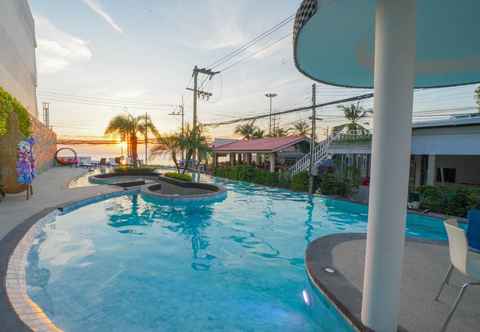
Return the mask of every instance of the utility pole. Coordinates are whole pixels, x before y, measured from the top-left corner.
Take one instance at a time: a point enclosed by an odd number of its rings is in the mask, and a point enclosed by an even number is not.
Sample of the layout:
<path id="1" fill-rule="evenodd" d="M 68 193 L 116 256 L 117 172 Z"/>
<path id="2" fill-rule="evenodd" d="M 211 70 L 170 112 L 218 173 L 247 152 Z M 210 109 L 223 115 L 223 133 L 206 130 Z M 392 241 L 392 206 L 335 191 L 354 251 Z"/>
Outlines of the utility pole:
<path id="1" fill-rule="evenodd" d="M 315 82 L 312 86 L 312 116 L 311 131 L 310 154 L 309 180 L 309 193 L 312 195 L 314 191 L 314 166 L 315 168 L 314 161 L 315 142 L 316 138 L 316 85 Z"/>
<path id="2" fill-rule="evenodd" d="M 44 102 L 42 103 L 43 107 L 43 117 L 44 125 L 48 128 L 50 128 L 49 119 L 49 109 L 50 103 L 48 102 Z"/>
<path id="3" fill-rule="evenodd" d="M 220 73 L 220 71 L 213 71 L 210 69 L 204 68 L 200 68 L 196 65 L 193 70 L 193 77 L 194 85 L 193 89 L 187 87 L 187 90 L 193 91 L 193 118 L 192 131 L 196 134 L 198 123 L 198 114 L 197 110 L 199 105 L 197 105 L 199 96 L 203 98 L 208 100 L 212 95 L 211 93 L 204 91 L 198 89 L 198 80 L 199 74 L 207 75 L 208 79 L 210 80 L 216 75 Z M 194 162 L 197 158 L 197 151 L 195 151 L 193 156 Z"/>
<path id="4" fill-rule="evenodd" d="M 169 115 L 174 116 L 181 116 L 181 129 L 182 137 L 184 134 L 184 122 L 185 124 L 184 117 L 185 113 L 184 112 L 184 106 L 183 95 L 182 97 L 182 104 L 178 106 L 179 108 L 180 109 L 176 112 L 169 113 Z M 182 159 L 184 159 L 185 158 L 183 148 L 182 151 Z"/>
<path id="5" fill-rule="evenodd" d="M 265 95 L 269 100 L 269 134 L 271 137 L 272 133 L 272 99 L 276 97 L 278 95 L 274 93 L 265 93 Z M 274 129 L 275 131 L 275 128 Z"/>
<path id="6" fill-rule="evenodd" d="M 149 164 L 148 163 L 148 128 L 148 114 L 146 111 L 145 116 L 145 129 L 144 136 L 145 154 L 145 165 Z"/>
<path id="7" fill-rule="evenodd" d="M 213 71 L 209 69 L 205 68 L 200 68 L 196 65 L 193 70 L 193 77 L 194 85 L 193 89 L 189 88 L 186 89 L 193 92 L 193 130 L 197 129 L 198 117 L 197 113 L 198 105 L 198 97 L 209 99 L 212 95 L 211 93 L 204 91 L 198 89 L 198 80 L 199 74 L 203 74 L 207 76 L 210 81 L 215 75 L 220 74 L 220 71 Z"/>

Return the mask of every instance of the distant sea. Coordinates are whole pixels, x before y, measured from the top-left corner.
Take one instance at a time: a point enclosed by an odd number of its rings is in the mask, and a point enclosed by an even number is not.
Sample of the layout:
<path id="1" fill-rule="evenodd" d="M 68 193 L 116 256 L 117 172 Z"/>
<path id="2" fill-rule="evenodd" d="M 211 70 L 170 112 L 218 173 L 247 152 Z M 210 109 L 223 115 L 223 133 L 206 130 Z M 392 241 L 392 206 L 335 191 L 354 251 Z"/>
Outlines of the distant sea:
<path id="1" fill-rule="evenodd" d="M 111 158 L 120 157 L 122 154 L 122 150 L 120 146 L 116 144 L 76 144 L 62 145 L 61 144 L 57 145 L 58 149 L 66 147 L 73 148 L 77 153 L 78 157 L 92 157 L 92 159 L 98 161 L 102 158 Z M 150 144 L 148 148 L 149 164 L 172 166 L 174 165 L 168 152 L 164 153 L 159 153 L 152 155 L 150 151 L 156 144 Z M 139 159 L 144 160 L 144 146 L 139 144 L 138 149 L 138 153 Z M 62 151 L 62 156 L 68 156 L 71 155 L 67 152 L 63 153 Z M 123 151 L 124 155 L 126 155 L 126 151 Z"/>

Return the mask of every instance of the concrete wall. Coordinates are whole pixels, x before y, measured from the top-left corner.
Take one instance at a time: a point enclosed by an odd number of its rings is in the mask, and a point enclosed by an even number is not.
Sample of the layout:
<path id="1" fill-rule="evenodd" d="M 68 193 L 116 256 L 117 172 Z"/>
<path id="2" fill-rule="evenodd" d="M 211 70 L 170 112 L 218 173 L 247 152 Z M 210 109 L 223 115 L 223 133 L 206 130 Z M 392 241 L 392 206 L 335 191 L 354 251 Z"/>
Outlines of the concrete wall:
<path id="1" fill-rule="evenodd" d="M 0 0 L 0 86 L 18 99 L 28 110 L 34 117 L 38 116 L 36 95 L 37 77 L 35 50 L 36 46 L 34 22 L 27 0 Z"/>
<path id="2" fill-rule="evenodd" d="M 37 172 L 40 173 L 50 167 L 54 165 L 54 157 L 57 147 L 57 138 L 55 133 L 51 130 L 46 127 L 39 121 L 32 117 L 32 128 L 33 136 L 36 142 L 34 147 L 34 151 L 36 162 Z"/>

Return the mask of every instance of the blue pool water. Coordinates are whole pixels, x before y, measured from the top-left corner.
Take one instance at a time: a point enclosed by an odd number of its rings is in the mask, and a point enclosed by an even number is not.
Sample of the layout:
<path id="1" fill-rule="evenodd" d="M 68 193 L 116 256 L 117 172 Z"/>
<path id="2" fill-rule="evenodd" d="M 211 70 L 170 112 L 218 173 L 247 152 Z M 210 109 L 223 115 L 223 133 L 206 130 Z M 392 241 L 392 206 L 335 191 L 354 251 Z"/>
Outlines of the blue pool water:
<path id="1" fill-rule="evenodd" d="M 141 195 L 122 196 L 86 206 L 59 217 L 44 227 L 44 231 L 37 239 L 28 257 L 27 278 L 29 295 L 45 312 L 55 324 L 66 331 L 127 331 L 351 331 L 346 323 L 310 288 L 304 268 L 304 254 L 306 245 L 317 237 L 333 233 L 366 231 L 367 210 L 365 206 L 317 197 L 312 199 L 306 195 L 242 183 L 213 180 L 227 186 L 228 196 L 224 201 L 206 204 L 193 203 L 171 206 L 143 199 Z M 446 239 L 441 222 L 423 216 L 409 215 L 407 235 L 433 239 Z"/>

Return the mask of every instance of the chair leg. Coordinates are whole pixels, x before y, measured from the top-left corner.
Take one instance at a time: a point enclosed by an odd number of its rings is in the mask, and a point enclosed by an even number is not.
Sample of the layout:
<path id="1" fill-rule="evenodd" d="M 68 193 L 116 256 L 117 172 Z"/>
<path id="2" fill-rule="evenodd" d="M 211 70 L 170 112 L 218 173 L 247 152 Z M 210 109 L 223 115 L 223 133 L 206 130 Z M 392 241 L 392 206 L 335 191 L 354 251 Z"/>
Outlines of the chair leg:
<path id="1" fill-rule="evenodd" d="M 450 311 L 440 331 L 445 332 L 451 319 L 457 308 L 459 303 L 461 300 L 466 290 L 469 286 L 479 286 L 480 282 L 477 282 L 473 283 L 467 283 L 463 285 L 455 301 L 453 306 Z"/>
<path id="2" fill-rule="evenodd" d="M 435 301 L 439 301 L 438 300 L 443 290 L 445 285 L 449 283 L 449 280 L 453 271 L 454 268 L 452 264 L 450 264 L 450 266 L 441 285 L 439 290 L 435 298 Z"/>

